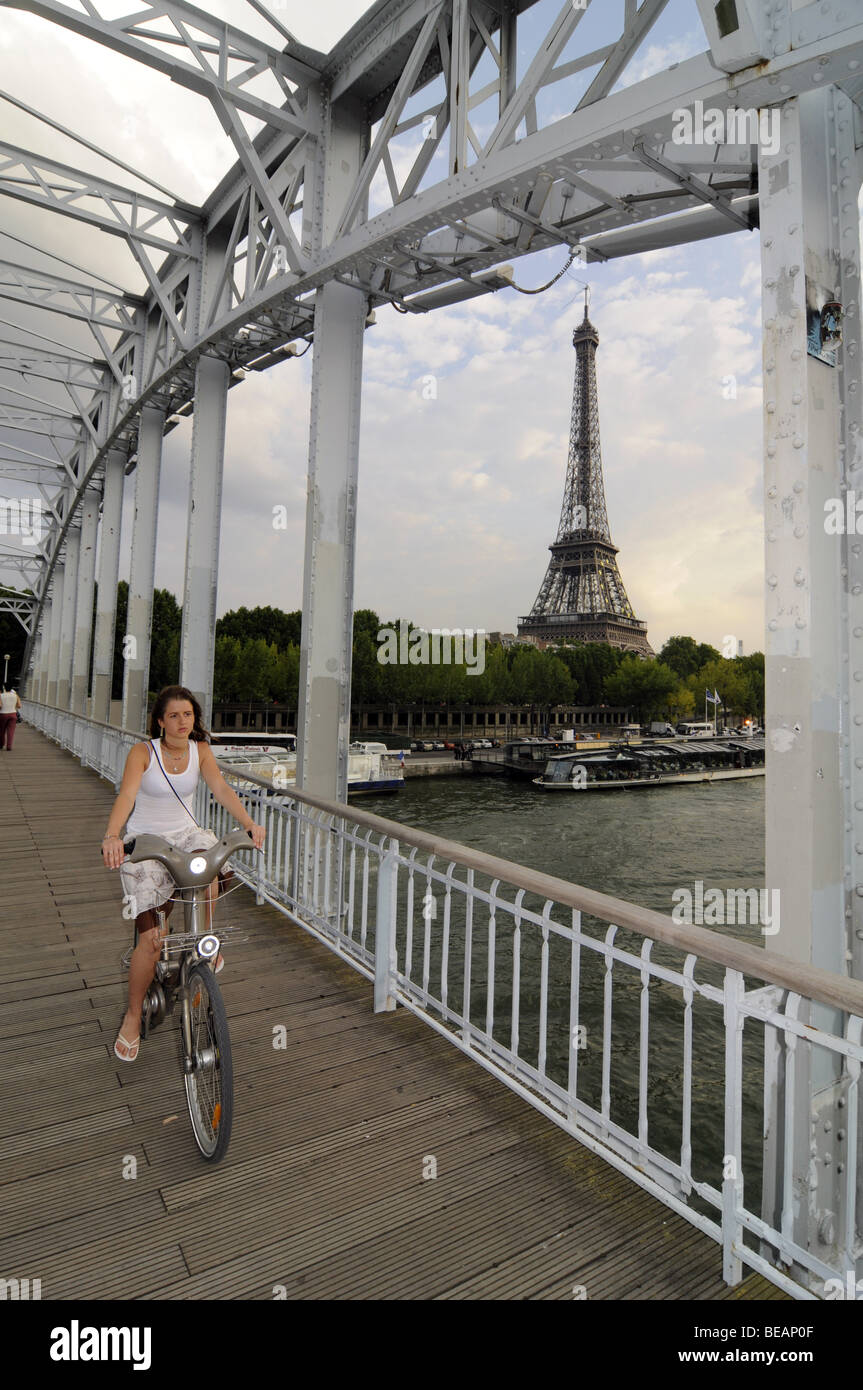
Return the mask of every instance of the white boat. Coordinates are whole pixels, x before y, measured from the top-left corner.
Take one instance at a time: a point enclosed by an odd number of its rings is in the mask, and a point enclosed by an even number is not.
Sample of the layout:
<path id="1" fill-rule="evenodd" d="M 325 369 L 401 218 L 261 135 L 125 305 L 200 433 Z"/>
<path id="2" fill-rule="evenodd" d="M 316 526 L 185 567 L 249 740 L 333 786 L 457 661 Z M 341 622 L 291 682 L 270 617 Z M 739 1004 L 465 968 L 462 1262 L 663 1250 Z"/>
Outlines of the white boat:
<path id="1" fill-rule="evenodd" d="M 220 766 L 241 778 L 244 773 L 267 780 L 278 790 L 296 783 L 296 754 L 287 753 L 281 748 L 238 748 L 228 745 L 214 750 Z M 353 745 L 348 754 L 348 795 L 376 794 L 400 791 L 404 784 L 403 764 L 397 754 L 357 751 Z"/>
<path id="2" fill-rule="evenodd" d="M 569 753 L 550 756 L 541 777 L 533 779 L 533 785 L 546 790 L 621 790 L 765 776 L 765 747 L 763 738 L 719 738 L 710 742 L 682 737 L 662 744 L 643 744 L 618 751 Z"/>

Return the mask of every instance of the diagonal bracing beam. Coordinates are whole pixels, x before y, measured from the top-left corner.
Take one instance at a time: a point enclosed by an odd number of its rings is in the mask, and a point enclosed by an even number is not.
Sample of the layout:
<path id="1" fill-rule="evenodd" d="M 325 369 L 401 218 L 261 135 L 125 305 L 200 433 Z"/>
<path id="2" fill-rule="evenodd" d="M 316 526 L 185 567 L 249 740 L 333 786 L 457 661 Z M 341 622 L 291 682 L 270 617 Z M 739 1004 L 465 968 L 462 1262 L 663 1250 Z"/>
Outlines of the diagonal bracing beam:
<path id="1" fill-rule="evenodd" d="M 181 0 L 133 0 L 134 6 L 125 16 L 108 16 L 117 6 L 110 0 L 86 0 L 87 14 L 53 0 L 0 0 L 0 8 L 22 9 L 134 59 L 168 76 L 174 82 L 209 98 L 217 94 L 265 124 L 303 134 L 308 128 L 307 118 L 297 109 L 281 108 L 245 90 L 245 85 L 267 71 L 275 78 L 285 97 L 291 97 L 289 82 L 305 87 L 318 77 L 316 69 Z M 156 31 L 146 27 L 149 19 L 165 20 L 168 30 Z M 185 49 L 186 62 L 164 47 Z"/>

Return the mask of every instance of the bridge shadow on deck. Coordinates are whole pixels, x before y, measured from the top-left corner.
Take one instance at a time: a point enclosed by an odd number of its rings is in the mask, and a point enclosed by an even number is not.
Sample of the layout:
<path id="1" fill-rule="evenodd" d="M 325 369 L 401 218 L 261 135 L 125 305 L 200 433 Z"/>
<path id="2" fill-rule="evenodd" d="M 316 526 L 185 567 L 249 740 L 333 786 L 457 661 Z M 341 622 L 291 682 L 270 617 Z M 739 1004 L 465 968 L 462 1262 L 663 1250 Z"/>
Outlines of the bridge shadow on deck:
<path id="1" fill-rule="evenodd" d="M 30 727 L 21 725 L 11 754 L 0 755 L 0 1277 L 42 1279 L 42 1299 L 272 1299 L 279 1284 L 291 1299 L 572 1299 L 575 1286 L 584 1286 L 588 1299 L 782 1299 L 786 1295 L 755 1275 L 733 1291 L 723 1285 L 720 1248 L 577 1143 L 405 1010 L 375 1016 L 368 982 L 269 906 L 257 907 L 245 887 L 226 900 L 229 918 L 254 935 L 228 952 L 221 980 L 231 1022 L 236 1092 L 233 1136 L 227 1158 L 213 1170 L 198 1156 L 187 1120 L 172 1020 L 162 1026 L 128 1067 L 111 1050 L 126 994 L 118 958 L 130 940 L 131 924 L 122 921 L 120 877 L 102 868 L 99 848 L 113 796 L 112 787 Z M 273 1050 L 273 1027 L 288 1029 L 288 1050 Z M 427 1156 L 436 1158 L 437 1178 L 422 1178 Z"/>

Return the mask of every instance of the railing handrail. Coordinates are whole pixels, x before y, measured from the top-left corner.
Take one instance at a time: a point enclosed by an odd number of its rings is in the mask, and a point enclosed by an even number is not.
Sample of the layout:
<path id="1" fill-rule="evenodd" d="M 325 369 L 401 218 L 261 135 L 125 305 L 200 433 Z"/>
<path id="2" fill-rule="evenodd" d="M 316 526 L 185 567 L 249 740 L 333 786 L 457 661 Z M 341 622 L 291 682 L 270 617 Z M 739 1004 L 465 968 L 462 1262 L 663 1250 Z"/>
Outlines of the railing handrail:
<path id="1" fill-rule="evenodd" d="M 126 737 L 132 737 L 146 742 L 149 737 L 145 732 L 129 730 L 120 726 L 97 720 L 85 715 L 72 711 L 59 709 L 58 707 L 46 704 L 29 696 L 23 696 L 22 701 L 22 707 L 31 704 L 62 716 L 71 717 L 81 722 L 89 724 Z"/>
<path id="2" fill-rule="evenodd" d="M 272 782 L 255 774 L 223 769 L 239 779 L 294 798 L 329 814 L 342 817 L 447 860 L 455 860 L 470 868 L 540 896 L 634 930 L 657 941 L 731 969 L 757 977 L 782 988 L 863 1018 L 863 982 L 839 977 L 822 968 L 797 962 L 776 952 L 735 940 L 706 928 L 678 923 L 658 912 L 503 859 L 422 830 L 362 810 L 290 787 L 274 788 Z"/>
<path id="3" fill-rule="evenodd" d="M 549 874 L 471 848 L 432 833 L 389 820 L 356 807 L 311 794 L 295 787 L 275 788 L 271 780 L 225 767 L 222 772 L 264 789 L 284 795 L 338 817 L 349 817 L 357 824 L 450 861 L 455 860 L 465 866 L 541 897 L 626 927 L 663 944 L 757 978 L 823 1004 L 863 1018 L 863 982 L 844 978 L 819 967 L 795 961 L 777 952 L 732 939 L 707 928 L 678 923 L 656 911 L 566 881 Z M 46 709 L 123 735 L 145 739 L 145 735 L 43 704 Z"/>

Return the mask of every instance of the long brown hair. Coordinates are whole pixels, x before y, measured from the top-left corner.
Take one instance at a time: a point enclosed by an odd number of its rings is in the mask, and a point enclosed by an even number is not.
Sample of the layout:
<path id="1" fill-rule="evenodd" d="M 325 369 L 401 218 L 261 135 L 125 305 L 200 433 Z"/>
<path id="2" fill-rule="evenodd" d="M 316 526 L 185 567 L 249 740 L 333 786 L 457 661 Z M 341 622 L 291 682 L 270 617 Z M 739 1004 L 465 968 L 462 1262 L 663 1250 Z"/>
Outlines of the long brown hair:
<path id="1" fill-rule="evenodd" d="M 163 734 L 158 721 L 163 718 L 168 703 L 173 700 L 181 700 L 189 702 L 193 708 L 194 726 L 189 736 L 192 741 L 202 741 L 209 742 L 209 733 L 203 725 L 201 705 L 192 692 L 186 688 L 178 685 L 172 685 L 162 689 L 157 696 L 150 715 L 150 738 L 161 738 Z"/>

